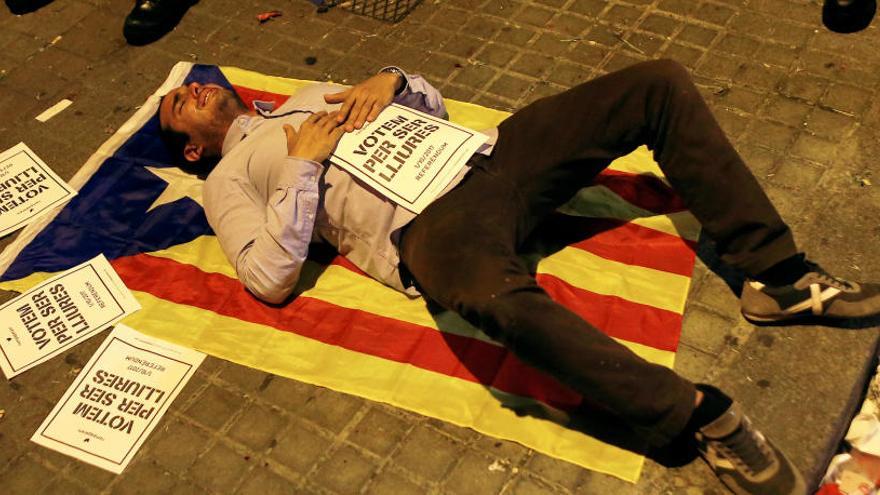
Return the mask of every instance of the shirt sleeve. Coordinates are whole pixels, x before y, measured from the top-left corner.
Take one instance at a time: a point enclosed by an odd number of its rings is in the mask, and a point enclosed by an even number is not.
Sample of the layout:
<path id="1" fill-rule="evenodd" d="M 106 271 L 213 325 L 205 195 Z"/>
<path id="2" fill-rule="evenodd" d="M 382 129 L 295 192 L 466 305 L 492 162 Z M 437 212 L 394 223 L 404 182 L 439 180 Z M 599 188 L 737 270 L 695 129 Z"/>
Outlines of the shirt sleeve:
<path id="1" fill-rule="evenodd" d="M 275 165 L 282 170 L 266 201 L 261 201 L 248 181 L 237 178 L 221 182 L 230 186 L 205 197 L 209 222 L 214 230 L 227 257 L 233 264 L 240 280 L 257 298 L 270 303 L 280 303 L 289 296 L 298 280 L 307 255 L 319 202 L 319 180 L 324 167 L 317 162 L 285 156 L 282 162 Z"/>
<path id="2" fill-rule="evenodd" d="M 399 71 L 404 77 L 404 89 L 394 98 L 393 102 L 440 118 L 447 119 L 448 115 L 441 93 L 420 75 L 409 74 L 397 67 L 392 67 Z M 391 67 L 381 69 L 384 70 Z"/>

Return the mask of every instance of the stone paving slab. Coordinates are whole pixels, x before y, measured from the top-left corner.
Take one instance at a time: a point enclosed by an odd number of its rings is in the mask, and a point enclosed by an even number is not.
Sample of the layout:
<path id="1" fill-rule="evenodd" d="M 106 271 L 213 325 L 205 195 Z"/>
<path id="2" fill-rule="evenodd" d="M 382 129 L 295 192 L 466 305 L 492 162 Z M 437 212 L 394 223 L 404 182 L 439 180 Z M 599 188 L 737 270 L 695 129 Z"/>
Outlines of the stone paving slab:
<path id="1" fill-rule="evenodd" d="M 449 97 L 509 111 L 599 75 L 643 60 L 666 57 L 686 65 L 730 138 L 792 226 L 802 246 L 834 273 L 855 278 L 880 280 L 880 179 L 877 175 L 880 56 L 876 27 L 855 35 L 837 35 L 821 29 L 819 0 L 426 0 L 399 24 L 387 24 L 337 9 L 318 15 L 309 0 L 201 0 L 170 35 L 147 47 L 127 47 L 121 35 L 121 21 L 133 3 L 129 0 L 58 0 L 32 15 L 0 16 L 0 149 L 23 140 L 67 179 L 162 81 L 177 60 L 232 65 L 287 77 L 355 82 L 392 63 L 423 74 Z M 27 440 L 97 346 L 99 337 L 0 386 L 0 485 L 6 493 L 267 493 L 684 494 L 725 493 L 702 462 L 669 470 L 649 460 L 640 483 L 631 485 L 468 430 L 391 407 L 208 358 L 127 470 L 119 477 L 32 444 Z M 854 406 L 877 346 L 877 328 L 856 330 L 813 327 L 757 328 L 739 318 L 735 277 L 728 277 L 734 289 L 709 269 L 716 264 L 707 254 L 695 271 L 676 369 L 689 379 L 719 384 L 741 400 L 760 427 L 791 453 L 796 464 L 814 480 L 833 451 Z M 32 118 L 65 96 L 75 103 L 44 125 Z M 273 8 L 285 15 L 260 26 L 253 16 Z"/>

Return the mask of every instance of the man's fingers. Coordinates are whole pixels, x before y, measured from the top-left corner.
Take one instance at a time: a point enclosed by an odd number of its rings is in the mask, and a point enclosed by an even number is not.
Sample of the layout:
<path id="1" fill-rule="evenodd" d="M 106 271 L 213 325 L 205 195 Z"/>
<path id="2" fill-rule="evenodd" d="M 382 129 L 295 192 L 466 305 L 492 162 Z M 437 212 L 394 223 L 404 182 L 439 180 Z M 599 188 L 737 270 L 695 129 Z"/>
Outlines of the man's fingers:
<path id="1" fill-rule="evenodd" d="M 377 101 L 372 106 L 372 108 L 367 117 L 367 121 L 372 122 L 378 117 L 379 113 L 383 110 L 384 106 Z"/>
<path id="2" fill-rule="evenodd" d="M 371 97 L 364 102 L 358 109 L 356 115 L 353 111 L 354 123 L 355 128 L 360 129 L 363 125 L 374 103 L 375 98 Z"/>
<path id="3" fill-rule="evenodd" d="M 327 115 L 327 111 L 319 111 L 321 112 L 316 112 L 312 114 L 304 121 L 303 125 L 314 125 L 324 117 Z"/>
<path id="4" fill-rule="evenodd" d="M 343 101 L 342 99 L 342 104 L 338 111 L 337 120 L 340 123 L 345 121 L 352 107 L 356 100 L 356 95 L 353 94 L 353 90 L 349 90 L 345 92 L 345 97 Z"/>
<path id="5" fill-rule="evenodd" d="M 292 126 L 288 124 L 284 124 L 283 127 L 288 142 L 292 142 L 296 140 L 297 136 L 297 132 L 296 131 Z"/>
<path id="6" fill-rule="evenodd" d="M 338 124 L 336 117 L 335 112 L 323 117 L 318 123 L 326 132 L 330 132 L 331 129 L 335 128 Z"/>
<path id="7" fill-rule="evenodd" d="M 330 103 L 338 103 L 343 102 L 351 91 L 351 89 L 350 89 L 336 93 L 329 93 L 324 95 L 325 102 Z"/>
<path id="8" fill-rule="evenodd" d="M 355 126 L 356 119 L 360 112 L 364 104 L 363 98 L 356 98 L 352 106 L 346 122 L 346 130 L 350 131 L 354 130 Z"/>

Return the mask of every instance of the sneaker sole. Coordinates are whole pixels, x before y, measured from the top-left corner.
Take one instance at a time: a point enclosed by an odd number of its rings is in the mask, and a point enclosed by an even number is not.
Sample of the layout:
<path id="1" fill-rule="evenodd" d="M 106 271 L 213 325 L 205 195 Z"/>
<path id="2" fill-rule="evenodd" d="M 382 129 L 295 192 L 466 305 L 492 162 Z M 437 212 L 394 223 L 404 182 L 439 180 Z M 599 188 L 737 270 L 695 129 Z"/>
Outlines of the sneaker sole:
<path id="1" fill-rule="evenodd" d="M 845 317 L 829 316 L 825 315 L 817 316 L 810 313 L 802 313 L 780 317 L 757 316 L 741 312 L 744 318 L 751 323 L 757 326 L 777 326 L 800 325 L 817 325 L 841 328 L 857 329 L 872 328 L 880 325 L 880 315 L 861 317 Z"/>
<path id="2" fill-rule="evenodd" d="M 768 323 L 783 322 L 795 320 L 804 320 L 817 317 L 817 316 L 809 313 L 799 313 L 777 316 L 760 316 L 751 314 L 744 312 L 740 312 L 746 320 L 756 323 Z M 827 318 L 836 319 L 835 317 L 823 316 L 818 316 L 823 319 Z"/>

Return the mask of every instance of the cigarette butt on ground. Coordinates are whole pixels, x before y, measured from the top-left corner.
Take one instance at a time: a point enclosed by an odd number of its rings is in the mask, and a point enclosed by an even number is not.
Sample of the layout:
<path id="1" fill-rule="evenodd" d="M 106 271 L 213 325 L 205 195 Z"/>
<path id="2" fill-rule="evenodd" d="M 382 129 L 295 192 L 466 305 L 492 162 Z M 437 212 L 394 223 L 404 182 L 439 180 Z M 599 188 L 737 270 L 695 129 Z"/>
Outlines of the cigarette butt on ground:
<path id="1" fill-rule="evenodd" d="M 71 100 L 65 98 L 60 101 L 37 116 L 35 119 L 40 122 L 45 122 L 47 121 L 65 109 L 73 103 Z"/>

